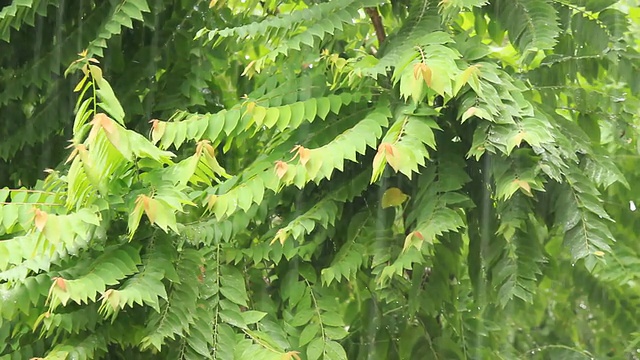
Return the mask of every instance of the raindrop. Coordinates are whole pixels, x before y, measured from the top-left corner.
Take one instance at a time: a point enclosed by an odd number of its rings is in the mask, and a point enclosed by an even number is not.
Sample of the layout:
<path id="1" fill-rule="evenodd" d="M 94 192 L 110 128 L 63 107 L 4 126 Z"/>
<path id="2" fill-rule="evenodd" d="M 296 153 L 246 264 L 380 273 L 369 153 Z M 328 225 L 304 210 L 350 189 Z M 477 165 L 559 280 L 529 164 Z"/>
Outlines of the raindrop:
<path id="1" fill-rule="evenodd" d="M 632 212 L 636 211 L 637 207 L 636 209 L 636 205 L 633 200 L 629 201 L 629 207 Z"/>

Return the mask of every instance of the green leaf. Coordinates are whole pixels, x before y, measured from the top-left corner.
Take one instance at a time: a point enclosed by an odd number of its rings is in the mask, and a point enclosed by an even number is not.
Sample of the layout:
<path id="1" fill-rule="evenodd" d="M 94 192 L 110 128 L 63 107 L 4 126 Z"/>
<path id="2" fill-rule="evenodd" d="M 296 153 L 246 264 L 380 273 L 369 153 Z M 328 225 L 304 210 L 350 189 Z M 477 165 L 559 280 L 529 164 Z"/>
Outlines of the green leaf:
<path id="1" fill-rule="evenodd" d="M 240 313 L 237 312 L 230 309 L 226 309 L 228 310 L 223 310 L 219 312 L 219 317 L 220 315 L 221 320 L 228 324 L 241 328 L 245 329 L 248 327 L 247 326 L 243 318 Z"/>
<path id="2" fill-rule="evenodd" d="M 331 108 L 331 103 L 329 99 L 329 98 L 324 97 L 322 98 L 318 98 L 317 101 L 317 116 L 324 120 L 328 114 Z"/>
<path id="3" fill-rule="evenodd" d="M 344 326 L 338 327 L 331 327 L 329 326 L 324 328 L 325 334 L 328 338 L 335 340 L 339 340 L 343 339 L 349 335 L 349 333 L 345 328 Z"/>
<path id="4" fill-rule="evenodd" d="M 267 113 L 267 108 L 260 106 L 255 106 L 255 108 L 253 109 L 251 114 L 252 120 L 256 125 L 257 127 L 261 127 L 263 125 L 265 117 Z"/>
<path id="5" fill-rule="evenodd" d="M 559 33 L 559 28 L 556 22 L 557 18 L 555 9 L 548 3 L 544 0 L 500 0 L 492 3 L 492 7 L 497 18 L 503 27 L 508 31 L 510 40 L 521 52 L 552 49 L 556 42 L 556 38 Z M 491 22 L 489 30 L 491 31 Z"/>
<path id="6" fill-rule="evenodd" d="M 249 310 L 250 311 L 245 311 L 241 313 L 245 323 L 247 324 L 251 324 L 259 322 L 262 318 L 267 315 L 267 313 L 259 311 Z"/>
<path id="7" fill-rule="evenodd" d="M 267 128 L 271 128 L 276 125 L 276 124 L 279 120 L 280 114 L 279 108 L 268 108 L 265 115 L 264 124 Z"/>
<path id="8" fill-rule="evenodd" d="M 100 107 L 104 109 L 108 113 L 121 125 L 124 125 L 124 121 L 125 113 L 120 103 L 117 99 L 110 85 L 104 78 L 99 81 L 97 81 L 98 87 L 97 93 L 101 100 Z"/>
<path id="9" fill-rule="evenodd" d="M 399 189 L 394 187 L 391 187 L 384 192 L 381 202 L 382 208 L 395 207 L 402 205 L 409 197 Z"/>
<path id="10" fill-rule="evenodd" d="M 332 360 L 347 360 L 347 356 L 345 351 L 343 347 L 338 343 L 334 341 L 328 341 L 325 345 L 325 350 L 326 358 Z"/>
<path id="11" fill-rule="evenodd" d="M 317 338 L 312 341 L 311 341 L 307 347 L 307 359 L 310 360 L 316 360 L 320 358 L 324 351 L 324 347 L 325 345 L 322 338 Z"/>
<path id="12" fill-rule="evenodd" d="M 580 1 L 580 5 L 584 4 L 585 10 L 589 11 L 598 12 L 599 12 L 619 2 L 617 1 L 619 0 L 587 0 L 585 1 Z"/>
<path id="13" fill-rule="evenodd" d="M 229 266 L 224 266 L 222 269 L 222 275 L 220 278 L 221 284 L 220 291 L 224 297 L 238 305 L 247 306 L 248 297 L 247 296 L 244 280 L 241 273 L 233 267 Z"/>
<path id="14" fill-rule="evenodd" d="M 320 331 L 320 326 L 316 323 L 310 323 L 304 328 L 300 334 L 299 342 L 299 346 L 303 346 L 312 341 Z"/>
<path id="15" fill-rule="evenodd" d="M 338 313 L 331 311 L 326 311 L 328 312 L 324 312 L 321 316 L 322 322 L 324 325 L 331 326 L 344 326 L 344 322 L 342 318 Z"/>
<path id="16" fill-rule="evenodd" d="M 317 115 L 318 111 L 318 101 L 316 98 L 312 98 L 305 101 L 304 102 L 304 115 L 306 120 L 310 122 L 314 120 Z"/>
<path id="17" fill-rule="evenodd" d="M 298 311 L 291 321 L 289 321 L 290 326 L 296 326 L 294 327 L 305 325 L 309 323 L 316 313 L 316 311 L 312 309 L 303 309 L 305 310 Z"/>

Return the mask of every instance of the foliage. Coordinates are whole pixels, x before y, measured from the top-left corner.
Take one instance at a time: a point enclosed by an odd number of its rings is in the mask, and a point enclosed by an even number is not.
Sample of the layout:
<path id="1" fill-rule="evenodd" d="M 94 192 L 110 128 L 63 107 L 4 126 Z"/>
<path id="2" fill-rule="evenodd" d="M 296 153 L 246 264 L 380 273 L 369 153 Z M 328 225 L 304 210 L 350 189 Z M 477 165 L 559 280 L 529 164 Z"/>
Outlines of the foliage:
<path id="1" fill-rule="evenodd" d="M 71 25 L 91 29 L 92 38 L 76 60 L 42 57 L 51 67 L 71 62 L 68 73 L 80 75 L 73 91 L 76 98 L 68 159 L 32 188 L 0 189 L 0 359 L 43 357 L 48 359 L 139 358 L 281 359 L 540 358 L 633 358 L 637 344 L 638 254 L 634 213 L 618 205 L 636 197 L 637 159 L 637 41 L 640 13 L 623 2 L 595 0 L 478 1 L 474 0 L 372 2 L 367 0 L 337 0 L 329 2 L 217 1 L 195 6 L 204 15 L 184 26 L 157 18 L 173 9 L 160 0 L 152 9 L 142 0 L 121 1 L 108 12 L 86 5 L 102 21 L 84 20 Z M 175 32 L 188 51 L 168 60 L 166 67 L 148 72 L 133 64 L 122 73 L 105 65 L 115 57 L 136 63 L 117 49 L 133 19 L 157 31 Z M 47 1 L 15 1 L 0 12 L 0 35 L 13 42 L 34 15 L 49 22 Z M 14 100 L 22 100 L 24 88 L 60 86 L 42 76 L 16 83 Z M 179 92 L 172 85 L 189 60 L 199 64 Z M 138 131 L 153 112 L 139 105 L 155 96 L 157 119 L 151 120 L 147 138 Z M 202 73 L 222 66 L 234 68 L 218 75 Z M 150 74 L 163 84 L 148 85 L 144 77 Z M 209 88 L 225 101 L 205 96 Z M 114 87 L 104 76 L 125 83 Z M 144 46 L 158 46 L 157 38 Z"/>
<path id="2" fill-rule="evenodd" d="M 80 77 L 77 66 L 68 67 L 84 49 L 87 57 L 100 56 L 103 70 L 113 78 L 112 85 L 120 101 L 127 110 L 127 126 L 140 132 L 147 131 L 148 121 L 153 118 L 168 118 L 178 107 L 198 111 L 204 109 L 217 110 L 237 97 L 235 89 L 226 84 L 236 83 L 241 71 L 226 60 L 224 51 L 205 51 L 200 44 L 192 40 L 195 32 L 202 27 L 216 24 L 231 24 L 220 19 L 229 18 L 229 10 L 211 13 L 205 4 L 173 0 L 159 1 L 137 0 L 71 2 L 55 0 L 23 0 L 9 2 L 0 11 L 0 111 L 3 115 L 0 128 L 0 186 L 32 185 L 41 177 L 43 168 L 54 168 L 66 156 L 62 150 L 73 131 L 71 126 L 77 94 L 72 91 Z M 23 158 L 33 159 L 30 166 L 23 162 Z"/>

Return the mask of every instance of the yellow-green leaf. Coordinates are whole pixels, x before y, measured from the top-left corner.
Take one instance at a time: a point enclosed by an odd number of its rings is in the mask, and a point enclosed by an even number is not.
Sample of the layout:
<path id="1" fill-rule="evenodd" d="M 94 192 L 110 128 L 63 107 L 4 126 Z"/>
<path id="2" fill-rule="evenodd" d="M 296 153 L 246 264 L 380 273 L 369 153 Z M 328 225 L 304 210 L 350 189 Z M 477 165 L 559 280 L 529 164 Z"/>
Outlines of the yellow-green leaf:
<path id="1" fill-rule="evenodd" d="M 395 187 L 391 187 L 385 191 L 382 197 L 381 203 L 383 208 L 394 207 L 399 206 L 405 202 L 409 198 L 408 195 L 404 194 L 400 189 Z"/>

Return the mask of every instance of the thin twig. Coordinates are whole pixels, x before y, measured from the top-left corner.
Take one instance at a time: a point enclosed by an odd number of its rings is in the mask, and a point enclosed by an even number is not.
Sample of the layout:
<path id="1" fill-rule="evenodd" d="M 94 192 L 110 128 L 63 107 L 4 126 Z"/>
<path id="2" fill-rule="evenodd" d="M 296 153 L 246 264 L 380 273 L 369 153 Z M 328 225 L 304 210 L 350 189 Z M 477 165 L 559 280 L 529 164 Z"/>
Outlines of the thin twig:
<path id="1" fill-rule="evenodd" d="M 12 204 L 17 205 L 30 205 L 49 206 L 64 206 L 64 204 L 56 203 L 47 203 L 27 202 L 8 202 L 2 201 L 1 203 L 0 201 L 0 205 L 8 205 Z"/>
<path id="2" fill-rule="evenodd" d="M 53 195 L 56 195 L 56 193 L 52 192 L 39 190 L 27 189 L 10 189 L 11 192 L 18 192 L 37 193 Z"/>

